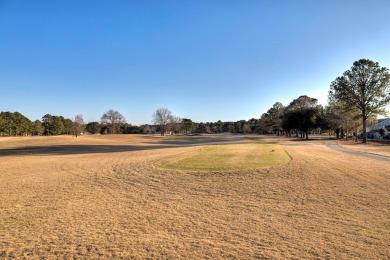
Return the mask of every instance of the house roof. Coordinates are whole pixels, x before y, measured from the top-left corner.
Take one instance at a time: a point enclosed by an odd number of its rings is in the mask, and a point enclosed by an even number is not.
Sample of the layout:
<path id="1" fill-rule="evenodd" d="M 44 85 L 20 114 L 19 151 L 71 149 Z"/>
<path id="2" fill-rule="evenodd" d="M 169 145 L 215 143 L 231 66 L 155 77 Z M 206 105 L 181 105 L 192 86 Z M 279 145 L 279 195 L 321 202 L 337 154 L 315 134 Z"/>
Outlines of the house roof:
<path id="1" fill-rule="evenodd" d="M 381 120 L 376 124 L 370 127 L 370 131 L 374 131 L 380 129 L 380 128 L 390 126 L 390 118 L 385 118 L 387 119 L 383 119 Z"/>

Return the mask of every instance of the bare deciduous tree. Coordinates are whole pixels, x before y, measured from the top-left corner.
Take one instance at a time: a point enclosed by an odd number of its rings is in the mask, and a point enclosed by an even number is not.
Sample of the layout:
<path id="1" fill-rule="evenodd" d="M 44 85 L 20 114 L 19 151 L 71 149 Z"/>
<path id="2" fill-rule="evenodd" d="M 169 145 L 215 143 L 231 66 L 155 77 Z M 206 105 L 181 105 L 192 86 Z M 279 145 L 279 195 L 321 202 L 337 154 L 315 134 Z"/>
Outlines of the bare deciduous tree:
<path id="1" fill-rule="evenodd" d="M 163 136 L 166 130 L 166 126 L 171 122 L 173 117 L 171 111 L 166 108 L 160 108 L 156 110 L 156 111 L 152 116 L 152 120 L 154 124 L 156 124 L 160 126 L 161 135 Z"/>
<path id="2" fill-rule="evenodd" d="M 172 118 L 168 125 L 167 130 L 169 131 L 173 131 L 171 132 L 176 133 L 180 132 L 181 128 L 182 119 L 181 118 L 176 116 L 172 116 Z"/>
<path id="3" fill-rule="evenodd" d="M 120 127 L 125 123 L 126 123 L 125 117 L 117 111 L 110 109 L 110 110 L 103 114 L 101 118 L 101 122 L 103 126 L 104 125 L 108 127 L 108 133 L 112 133 L 111 134 L 120 132 Z"/>
<path id="4" fill-rule="evenodd" d="M 79 135 L 83 132 L 85 127 L 83 117 L 83 115 L 77 115 L 75 116 L 74 125 L 74 133 L 77 139 L 78 135 Z"/>

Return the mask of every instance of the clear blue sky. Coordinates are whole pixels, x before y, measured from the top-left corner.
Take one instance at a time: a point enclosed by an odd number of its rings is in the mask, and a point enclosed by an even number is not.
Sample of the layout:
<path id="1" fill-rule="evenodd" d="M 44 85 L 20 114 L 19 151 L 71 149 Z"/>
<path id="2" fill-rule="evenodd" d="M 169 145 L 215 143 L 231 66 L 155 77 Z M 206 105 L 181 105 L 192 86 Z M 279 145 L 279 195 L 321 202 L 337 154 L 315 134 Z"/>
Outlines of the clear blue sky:
<path id="1" fill-rule="evenodd" d="M 0 111 L 19 111 L 33 120 L 40 119 L 47 113 L 72 118 L 77 114 L 83 114 L 85 121 L 99 121 L 102 114 L 109 109 L 115 109 L 124 115 L 130 124 L 150 123 L 152 114 L 157 108 L 166 107 L 178 116 L 196 121 L 234 121 L 242 119 L 258 118 L 278 101 L 286 105 L 299 96 L 305 94 L 318 99 L 325 105 L 330 83 L 338 76 L 351 67 L 353 62 L 361 58 L 371 59 L 390 69 L 390 1 L 364 0 L 323 1 L 259 0 L 254 1 L 212 0 L 200 1 L 90 1 L 70 0 L 58 1 L 0 0 Z"/>

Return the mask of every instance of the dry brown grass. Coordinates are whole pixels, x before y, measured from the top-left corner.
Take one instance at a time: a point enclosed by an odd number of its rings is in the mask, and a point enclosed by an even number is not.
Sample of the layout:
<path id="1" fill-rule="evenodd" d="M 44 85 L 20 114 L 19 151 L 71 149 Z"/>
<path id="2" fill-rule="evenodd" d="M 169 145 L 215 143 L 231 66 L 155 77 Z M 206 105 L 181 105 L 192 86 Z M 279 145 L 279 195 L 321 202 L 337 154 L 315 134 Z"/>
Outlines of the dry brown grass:
<path id="1" fill-rule="evenodd" d="M 194 172 L 167 170 L 155 168 L 152 163 L 160 159 L 196 149 L 204 140 L 197 142 L 183 141 L 179 139 L 142 136 L 87 136 L 79 138 L 69 137 L 0 138 L 0 154 L 0 258 L 36 258 L 40 257 L 53 258 L 189 258 L 315 258 L 338 259 L 388 259 L 390 255 L 390 162 L 378 161 L 331 149 L 322 142 L 299 142 L 271 139 L 282 144 L 292 158 L 289 164 L 281 167 L 230 172 Z M 245 142 L 243 137 L 218 137 L 205 137 L 208 141 Z"/>

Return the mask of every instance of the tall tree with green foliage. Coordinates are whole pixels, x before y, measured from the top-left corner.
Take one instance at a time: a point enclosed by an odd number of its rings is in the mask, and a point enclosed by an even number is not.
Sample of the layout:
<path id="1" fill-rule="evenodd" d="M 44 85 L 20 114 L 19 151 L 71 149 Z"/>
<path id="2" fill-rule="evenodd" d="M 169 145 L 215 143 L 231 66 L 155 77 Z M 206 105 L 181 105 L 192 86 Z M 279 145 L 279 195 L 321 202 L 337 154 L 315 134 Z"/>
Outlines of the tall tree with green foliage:
<path id="1" fill-rule="evenodd" d="M 14 112 L 15 133 L 15 135 L 26 135 L 31 134 L 32 130 L 31 125 L 31 121 L 26 117 L 22 114 L 18 112 Z"/>
<path id="2" fill-rule="evenodd" d="M 0 129 L 2 133 L 8 136 L 12 136 L 13 134 L 13 130 L 15 127 L 15 126 L 14 114 L 11 112 L 6 111 L 8 112 L 1 112 L 0 117 L 2 118 L 1 122 Z"/>
<path id="3" fill-rule="evenodd" d="M 269 119 L 269 115 L 267 113 L 263 113 L 257 123 L 256 130 L 258 134 L 268 134 L 270 132 L 270 128 L 267 123 L 268 123 Z"/>
<path id="4" fill-rule="evenodd" d="M 345 71 L 342 76 L 339 77 L 331 83 L 331 87 L 330 94 L 339 100 L 345 102 L 347 106 L 356 108 L 360 113 L 362 119 L 363 129 L 363 143 L 367 142 L 366 130 L 367 120 L 370 116 L 374 116 L 380 114 L 386 114 L 385 107 L 390 101 L 390 75 L 388 69 L 384 67 L 380 67 L 378 63 L 367 59 L 361 59 L 354 62 L 350 70 Z"/>
<path id="5" fill-rule="evenodd" d="M 328 105 L 329 103 L 328 109 L 332 112 L 334 121 L 338 123 L 337 126 L 344 134 L 345 129 L 346 136 L 346 140 L 348 141 L 349 135 L 349 130 L 354 130 L 357 132 L 357 128 L 361 125 L 361 119 L 359 111 L 356 107 L 352 106 L 348 106 L 344 100 L 336 99 L 333 93 L 334 92 L 330 92 L 328 98 Z M 357 134 L 355 136 L 357 142 Z"/>
<path id="6" fill-rule="evenodd" d="M 219 120 L 215 123 L 216 133 L 223 133 L 224 123 L 220 120 Z"/>
<path id="7" fill-rule="evenodd" d="M 190 131 L 194 128 L 194 124 L 192 120 L 187 118 L 183 118 L 182 121 L 182 129 L 183 129 L 185 133 L 192 132 Z"/>
<path id="8" fill-rule="evenodd" d="M 60 116 L 55 118 L 56 121 L 59 117 L 60 122 L 55 121 L 57 122 L 55 123 L 58 124 L 60 130 L 61 128 L 62 130 L 56 134 L 67 134 L 69 135 L 74 134 L 74 124 L 72 120 L 68 118 L 64 118 L 63 116 Z M 61 127 L 61 123 L 62 123 L 62 126 L 64 127 Z"/>
<path id="9" fill-rule="evenodd" d="M 301 138 L 307 137 L 305 138 L 308 139 L 308 133 L 310 129 L 318 128 L 317 119 L 319 116 L 320 107 L 317 104 L 317 99 L 313 98 L 303 95 L 298 98 L 293 100 L 285 109 L 282 120 L 282 127 L 288 132 L 295 129 L 301 132 Z"/>
<path id="10" fill-rule="evenodd" d="M 44 128 L 44 130 L 43 134 L 46 135 L 53 135 L 68 134 L 72 133 L 73 129 L 73 124 L 72 120 L 68 119 L 66 119 L 62 116 L 56 116 L 48 114 L 47 114 L 42 117 L 42 125 Z"/>
<path id="11" fill-rule="evenodd" d="M 276 102 L 267 112 L 266 120 L 265 123 L 271 130 L 276 132 L 278 136 L 280 135 L 282 119 L 283 113 L 285 108 L 282 103 L 278 102 Z"/>
<path id="12" fill-rule="evenodd" d="M 95 134 L 100 133 L 101 127 L 100 123 L 98 122 L 90 122 L 85 126 L 87 132 L 91 134 Z"/>

